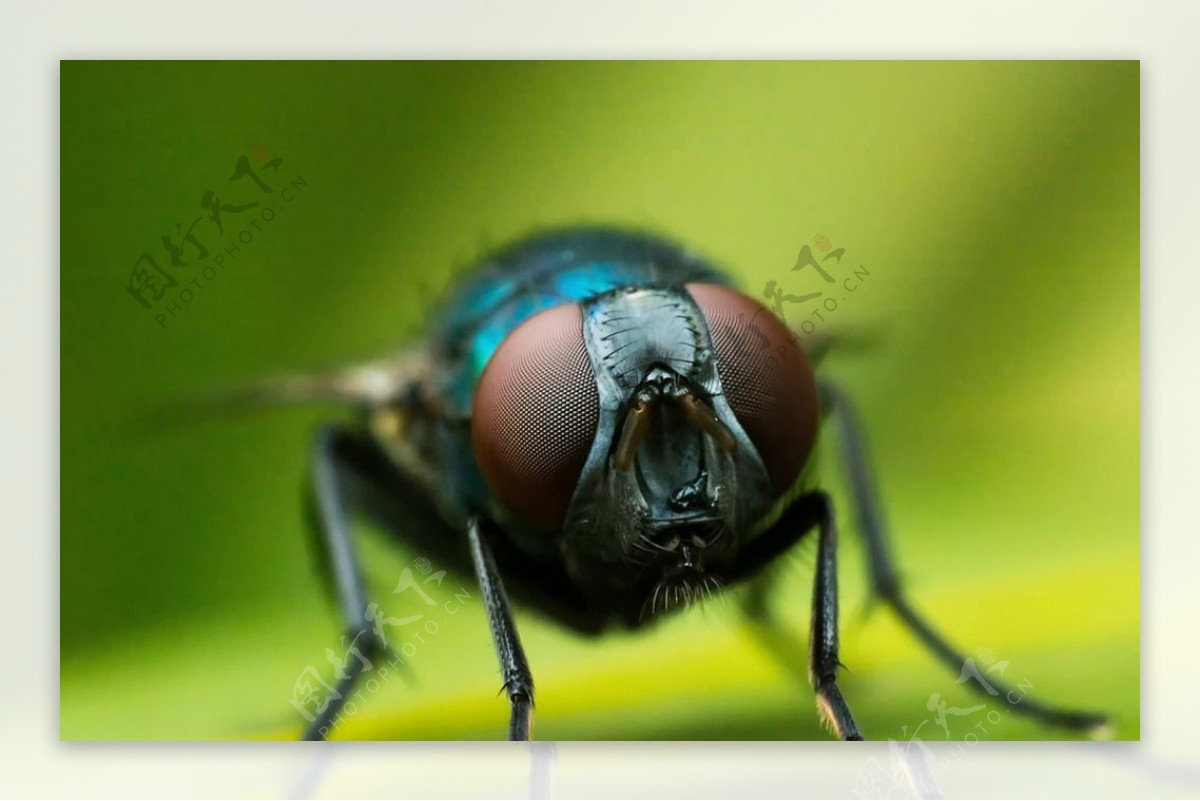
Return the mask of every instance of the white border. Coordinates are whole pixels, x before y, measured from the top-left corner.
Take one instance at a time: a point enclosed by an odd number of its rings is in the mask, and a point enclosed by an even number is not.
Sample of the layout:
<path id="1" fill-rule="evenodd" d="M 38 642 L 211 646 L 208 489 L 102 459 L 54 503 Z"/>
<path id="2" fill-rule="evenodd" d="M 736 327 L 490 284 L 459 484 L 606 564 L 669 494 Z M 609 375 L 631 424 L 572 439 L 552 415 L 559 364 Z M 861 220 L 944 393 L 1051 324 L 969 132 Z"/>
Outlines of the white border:
<path id="1" fill-rule="evenodd" d="M 87 57 L 188 58 L 664 57 L 677 58 L 1134 58 L 1143 61 L 1143 279 L 1142 283 L 1143 433 L 1143 744 L 981 743 L 941 785 L 949 797 L 1195 797 L 1200 791 L 1200 768 L 1191 721 L 1200 720 L 1195 638 L 1200 551 L 1195 506 L 1200 429 L 1195 348 L 1200 339 L 1200 279 L 1192 230 L 1200 219 L 1197 115 L 1198 5 L 1184 2 L 1026 2 L 613 3 L 604 6 L 524 2 L 283 4 L 220 0 L 185 4 L 112 2 L 6 5 L 0 16 L 3 103 L 2 282 L 5 448 L 2 486 L 7 533 L 0 561 L 0 599 L 7 624 L 0 667 L 7 711 L 0 732 L 0 792 L 31 796 L 161 797 L 274 796 L 313 791 L 305 771 L 320 771 L 319 795 L 460 797 L 528 794 L 532 763 L 535 789 L 552 779 L 555 797 L 724 797 L 846 797 L 869 748 L 883 758 L 887 744 L 559 745 L 554 757 L 515 745 L 335 744 L 320 758 L 310 745 L 92 745 L 59 743 L 57 731 L 58 309 L 58 59 Z"/>

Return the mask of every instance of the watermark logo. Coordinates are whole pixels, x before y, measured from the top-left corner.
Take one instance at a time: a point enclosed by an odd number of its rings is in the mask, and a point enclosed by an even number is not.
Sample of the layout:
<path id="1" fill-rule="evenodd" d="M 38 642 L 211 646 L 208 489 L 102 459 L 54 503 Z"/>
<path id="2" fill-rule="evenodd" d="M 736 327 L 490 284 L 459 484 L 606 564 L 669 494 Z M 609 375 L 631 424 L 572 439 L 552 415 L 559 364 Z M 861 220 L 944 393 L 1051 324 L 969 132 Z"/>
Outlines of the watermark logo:
<path id="1" fill-rule="evenodd" d="M 873 757 L 864 764 L 857 775 L 855 789 L 859 798 L 939 797 L 937 789 L 939 781 L 969 749 L 977 745 L 1012 710 L 1005 710 L 1005 714 L 982 703 L 965 707 L 952 706 L 944 700 L 940 692 L 931 692 L 925 708 L 932 714 L 909 731 L 910 725 L 901 726 L 901 739 L 888 737 L 891 757 L 889 766 Z M 986 678 L 996 674 L 1003 676 L 1009 665 L 1008 660 L 997 661 L 991 649 L 980 648 L 975 655 L 964 660 L 956 685 L 976 682 L 981 690 L 997 698 L 1001 692 Z M 948 741 L 952 736 L 960 742 L 953 752 L 939 758 L 919 735 L 928 724 L 928 733 L 941 733 L 941 740 Z M 1019 705 L 1033 688 L 1033 684 L 1023 677 L 1006 693 L 1005 701 L 1012 706 Z"/>
<path id="2" fill-rule="evenodd" d="M 244 153 L 236 159 L 231 176 L 216 189 L 207 188 L 200 194 L 199 207 L 204 213 L 176 224 L 173 232 L 161 235 L 161 251 L 145 251 L 135 260 L 124 289 L 141 308 L 152 315 L 156 324 L 163 329 L 213 283 L 222 272 L 228 269 L 277 217 L 277 208 L 294 202 L 309 184 L 299 173 L 289 177 L 281 170 L 284 160 L 280 157 L 272 158 L 263 145 L 255 145 L 250 152 L 259 166 L 255 168 Z"/>
<path id="3" fill-rule="evenodd" d="M 429 642 L 472 596 L 468 590 L 460 586 L 442 601 L 435 597 L 449 594 L 443 584 L 447 574 L 445 570 L 434 571 L 432 562 L 420 556 L 412 563 L 422 578 L 417 578 L 412 568 L 404 568 L 392 594 L 397 595 L 411 592 L 421 611 L 402 617 L 389 616 L 375 603 L 369 603 L 362 613 L 363 626 L 347 644 L 347 634 L 340 637 L 341 654 L 331 648 L 324 649 L 326 661 L 331 667 L 322 672 L 311 664 L 303 669 L 294 683 L 290 703 L 305 720 L 312 723 L 325 714 L 333 704 L 338 711 L 327 726 L 320 729 L 321 736 L 326 737 L 359 711 L 352 697 L 364 702 L 367 696 L 377 693 L 393 672 L 403 666 Z M 358 675 L 360 687 L 348 698 L 341 688 L 354 673 Z"/>
<path id="4" fill-rule="evenodd" d="M 770 309 L 761 308 L 752 315 L 739 313 L 738 322 L 725 324 L 722 330 L 726 337 L 731 339 L 737 334 L 756 339 L 761 362 L 757 368 L 767 375 L 807 344 L 813 354 L 831 343 L 813 335 L 842 309 L 842 305 L 872 274 L 862 263 L 856 268 L 841 265 L 847 253 L 844 247 L 834 248 L 828 236 L 818 234 L 812 238 L 812 244 L 803 246 L 791 271 L 797 273 L 811 267 L 813 276 L 821 280 L 814 286 L 819 290 L 797 295 L 783 288 L 777 280 L 767 280 L 762 294 L 771 304 Z M 789 337 L 788 341 L 776 344 L 771 352 L 773 341 L 759 328 L 759 317 L 773 314 L 784 326 Z M 788 313 L 790 304 L 802 306 L 799 322 L 789 324 Z M 813 244 L 823 255 L 819 261 L 812 249 Z M 797 310 L 791 309 L 794 318 Z"/>
<path id="5" fill-rule="evenodd" d="M 821 233 L 813 237 L 812 242 L 821 254 L 819 259 L 809 244 L 803 246 L 790 272 L 801 272 L 807 269 L 821 281 L 813 287 L 819 290 L 796 294 L 794 290 L 784 288 L 778 280 L 767 280 L 762 296 L 770 302 L 774 312 L 802 345 L 805 337 L 813 335 L 848 299 L 872 274 L 862 263 L 856 268 L 842 263 L 846 255 L 846 247 L 834 248 L 830 238 Z M 787 312 L 791 310 L 797 322 L 789 325 Z M 789 281 L 789 287 L 798 282 Z M 793 305 L 801 308 L 789 309 Z"/>

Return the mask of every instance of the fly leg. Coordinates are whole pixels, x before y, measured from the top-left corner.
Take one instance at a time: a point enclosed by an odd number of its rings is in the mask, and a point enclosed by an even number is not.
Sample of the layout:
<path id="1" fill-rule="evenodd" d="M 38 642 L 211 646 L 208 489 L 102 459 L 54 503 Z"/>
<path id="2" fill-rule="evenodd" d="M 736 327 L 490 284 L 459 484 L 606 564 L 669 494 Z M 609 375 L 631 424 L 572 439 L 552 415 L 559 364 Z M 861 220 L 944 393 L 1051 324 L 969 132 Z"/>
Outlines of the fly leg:
<path id="1" fill-rule="evenodd" d="M 353 435 L 335 427 L 321 427 L 316 436 L 311 451 L 311 486 L 316 515 L 316 523 L 324 549 L 324 563 L 330 572 L 346 631 L 346 639 L 357 647 L 363 658 L 350 660 L 351 664 L 342 666 L 334 692 L 330 695 L 323 710 L 310 723 L 302 738 L 306 740 L 323 740 L 371 659 L 383 653 L 385 649 L 366 620 L 367 593 L 352 543 L 347 511 L 347 480 L 352 474 L 352 463 L 347 452 L 353 446 Z"/>
<path id="2" fill-rule="evenodd" d="M 812 497 L 817 505 L 819 544 L 813 599 L 811 635 L 810 678 L 815 690 L 819 706 L 839 737 L 844 740 L 863 740 L 836 682 L 836 672 L 840 664 L 838 655 L 837 537 L 831 502 L 825 493 L 814 493 Z"/>
<path id="3" fill-rule="evenodd" d="M 344 666 L 326 708 L 307 728 L 304 739 L 324 739 L 363 672 L 367 670 L 372 659 L 387 652 L 386 642 L 370 625 L 367 591 L 352 543 L 348 512 L 357 511 L 396 534 L 404 543 L 421 548 L 442 563 L 465 571 L 467 564 L 461 564 L 453 530 L 439 522 L 438 512 L 425 491 L 398 471 L 368 436 L 346 428 L 324 427 L 317 433 L 312 452 L 312 493 L 316 527 L 320 535 L 323 568 L 327 569 L 347 631 L 345 639 L 352 642 L 366 658 Z M 510 739 L 529 739 L 533 702 L 533 684 L 487 536 L 487 522 L 475 517 L 468 522 L 468 550 L 483 596 L 512 709 Z"/>
<path id="4" fill-rule="evenodd" d="M 486 523 L 480 516 L 473 516 L 468 523 L 468 535 L 472 560 L 487 612 L 489 625 L 500 664 L 504 687 L 511 704 L 509 740 L 530 740 L 535 685 L 512 616 L 505 590 L 484 531 Z"/>
<path id="5" fill-rule="evenodd" d="M 976 691 L 988 694 L 1007 705 L 1013 712 L 1027 715 L 1048 724 L 1075 730 L 1095 731 L 1107 724 L 1109 718 L 1099 713 L 1059 709 L 1010 691 L 1004 684 L 979 675 L 974 663 L 952 646 L 915 609 L 905 595 L 895 569 L 885 522 L 882 513 L 862 432 L 854 407 L 844 393 L 834 385 L 822 381 L 820 386 L 822 405 L 829 410 L 835 424 L 859 524 L 866 542 L 871 584 L 875 596 L 882 600 L 934 655 L 963 678 L 976 678 L 976 682 L 968 682 Z"/>
<path id="6" fill-rule="evenodd" d="M 832 505 L 827 495 L 818 491 L 800 496 L 785 510 L 778 521 L 757 537 L 732 565 L 721 571 L 724 578 L 731 582 L 752 576 L 798 542 L 815 526 L 818 532 L 818 552 L 813 594 L 809 676 L 816 694 L 818 707 L 838 737 L 844 740 L 863 740 L 862 736 L 837 683 L 837 670 L 839 666 L 837 560 L 837 537 Z"/>

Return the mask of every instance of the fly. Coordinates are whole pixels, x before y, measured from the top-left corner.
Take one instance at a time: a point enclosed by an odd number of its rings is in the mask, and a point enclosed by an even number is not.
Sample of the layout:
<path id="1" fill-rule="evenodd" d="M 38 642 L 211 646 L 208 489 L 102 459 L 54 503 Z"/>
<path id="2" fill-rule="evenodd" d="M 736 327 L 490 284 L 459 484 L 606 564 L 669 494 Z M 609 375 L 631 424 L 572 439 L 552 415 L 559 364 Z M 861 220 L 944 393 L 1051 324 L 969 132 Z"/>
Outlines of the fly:
<path id="1" fill-rule="evenodd" d="M 511 710 L 509 738 L 529 739 L 535 694 L 533 678 L 510 605 L 510 595 L 582 635 L 616 627 L 640 628 L 722 589 L 751 579 L 810 534 L 818 538 L 809 666 L 819 712 L 839 739 L 863 738 L 838 684 L 837 528 L 830 496 L 808 485 L 805 470 L 823 420 L 837 439 L 867 551 L 872 591 L 949 668 L 960 671 L 966 660 L 910 605 L 897 576 L 859 422 L 849 398 L 835 385 L 816 376 L 809 355 L 772 313 L 734 288 L 728 277 L 691 251 L 656 235 L 611 228 L 572 228 L 534 235 L 486 257 L 459 285 L 424 341 L 391 360 L 325 375 L 292 377 L 265 383 L 250 393 L 261 400 L 343 400 L 359 410 L 353 423 L 323 425 L 312 443 L 310 484 L 315 524 L 350 641 L 371 658 L 385 649 L 364 615 L 370 604 L 348 525 L 350 511 L 366 513 L 400 538 L 478 581 Z M 1053 709 L 989 680 L 993 697 L 1015 712 L 1072 730 L 1094 730 L 1107 721 L 1101 714 Z M 323 739 L 362 673 L 362 661 L 346 667 L 333 700 L 305 731 L 305 739 Z M 765 617 L 762 604 L 746 610 Z"/>

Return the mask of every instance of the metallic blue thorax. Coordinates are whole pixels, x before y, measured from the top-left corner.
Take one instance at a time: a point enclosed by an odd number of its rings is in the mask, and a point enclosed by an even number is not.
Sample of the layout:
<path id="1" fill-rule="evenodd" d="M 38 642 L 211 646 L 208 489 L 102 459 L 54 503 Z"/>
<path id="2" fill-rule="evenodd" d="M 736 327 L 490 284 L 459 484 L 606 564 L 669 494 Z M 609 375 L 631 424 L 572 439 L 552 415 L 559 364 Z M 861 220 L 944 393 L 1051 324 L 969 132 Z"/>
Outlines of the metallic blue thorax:
<path id="1" fill-rule="evenodd" d="M 618 287 L 675 284 L 697 281 L 728 283 L 707 261 L 668 240 L 639 232 L 588 228 L 540 234 L 524 240 L 486 259 L 456 290 L 435 333 L 435 346 L 442 364 L 448 367 L 442 400 L 460 416 L 469 416 L 475 386 L 487 363 L 505 337 L 520 324 L 540 311 L 568 302 L 577 302 Z"/>
<path id="2" fill-rule="evenodd" d="M 464 514 L 468 509 L 491 508 L 495 501 L 476 463 L 467 422 L 470 418 L 475 389 L 489 360 L 509 333 L 536 313 L 564 303 L 577 302 L 622 286 L 677 285 L 692 281 L 728 283 L 728 279 L 700 257 L 667 240 L 643 233 L 601 228 L 576 228 L 537 234 L 489 256 L 460 281 L 432 331 L 432 353 L 440 376 L 432 390 L 444 418 L 425 435 L 421 448 L 437 474 L 438 490 L 450 509 Z"/>

